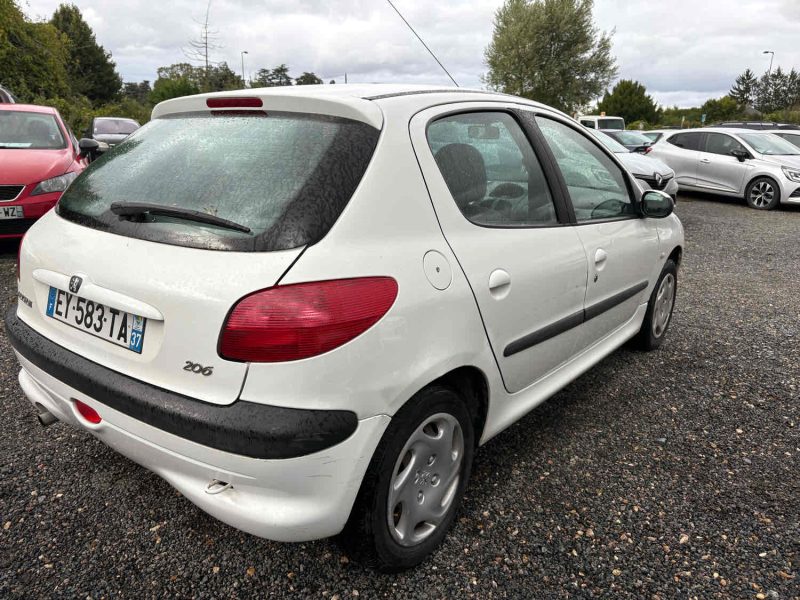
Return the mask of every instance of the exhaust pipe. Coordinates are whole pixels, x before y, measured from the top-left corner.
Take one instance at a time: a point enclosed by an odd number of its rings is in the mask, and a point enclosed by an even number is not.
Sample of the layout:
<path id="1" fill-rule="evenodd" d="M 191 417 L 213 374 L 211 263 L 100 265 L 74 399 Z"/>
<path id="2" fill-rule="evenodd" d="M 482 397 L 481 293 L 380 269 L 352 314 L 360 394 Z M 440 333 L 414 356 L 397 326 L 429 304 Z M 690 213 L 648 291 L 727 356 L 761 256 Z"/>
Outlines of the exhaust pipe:
<path id="1" fill-rule="evenodd" d="M 50 411 L 44 410 L 37 415 L 37 419 L 42 427 L 47 427 L 53 424 L 59 420 L 55 417 Z"/>

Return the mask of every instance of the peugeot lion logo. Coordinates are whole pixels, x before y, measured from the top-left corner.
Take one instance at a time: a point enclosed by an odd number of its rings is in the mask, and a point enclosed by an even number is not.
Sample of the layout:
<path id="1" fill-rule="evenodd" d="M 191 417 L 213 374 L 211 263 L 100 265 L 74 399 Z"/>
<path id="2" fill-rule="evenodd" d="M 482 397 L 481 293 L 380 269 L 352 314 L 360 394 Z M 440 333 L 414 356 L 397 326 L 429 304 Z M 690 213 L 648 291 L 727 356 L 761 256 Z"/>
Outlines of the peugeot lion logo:
<path id="1" fill-rule="evenodd" d="M 69 290 L 73 293 L 78 293 L 81 286 L 83 279 L 79 276 L 76 275 L 71 277 L 69 284 Z"/>

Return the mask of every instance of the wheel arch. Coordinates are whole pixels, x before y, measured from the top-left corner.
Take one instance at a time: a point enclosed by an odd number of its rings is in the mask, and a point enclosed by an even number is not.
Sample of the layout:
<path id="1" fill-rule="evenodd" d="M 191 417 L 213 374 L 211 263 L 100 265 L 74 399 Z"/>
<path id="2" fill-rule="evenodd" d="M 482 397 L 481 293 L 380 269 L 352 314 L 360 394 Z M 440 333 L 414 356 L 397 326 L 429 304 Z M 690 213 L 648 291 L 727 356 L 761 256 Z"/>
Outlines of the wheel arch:
<path id="1" fill-rule="evenodd" d="M 777 180 L 772 174 L 764 172 L 758 172 L 749 178 L 744 186 L 744 199 L 747 200 L 748 191 L 750 187 L 756 180 L 761 179 L 769 179 L 774 185 L 778 193 L 778 194 L 782 194 L 782 188 L 780 184 Z"/>
<path id="2" fill-rule="evenodd" d="M 425 386 L 440 384 L 454 389 L 465 402 L 472 418 L 475 436 L 474 436 L 476 447 L 482 436 L 488 412 L 489 400 L 489 385 L 485 374 L 476 366 L 462 366 L 451 370 Z"/>
<path id="3" fill-rule="evenodd" d="M 680 268 L 682 259 L 683 249 L 679 244 L 671 252 L 667 260 L 672 260 L 678 268 Z"/>

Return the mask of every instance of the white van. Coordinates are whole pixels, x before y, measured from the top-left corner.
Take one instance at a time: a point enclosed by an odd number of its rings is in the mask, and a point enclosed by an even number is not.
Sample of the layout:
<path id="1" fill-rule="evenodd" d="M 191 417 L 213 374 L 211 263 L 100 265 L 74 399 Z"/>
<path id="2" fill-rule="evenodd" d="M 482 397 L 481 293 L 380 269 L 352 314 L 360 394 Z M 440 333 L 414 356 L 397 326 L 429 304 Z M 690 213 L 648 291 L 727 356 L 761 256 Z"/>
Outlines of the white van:
<path id="1" fill-rule="evenodd" d="M 611 116 L 606 116 L 604 112 L 597 116 L 582 116 L 578 119 L 581 125 L 589 128 L 601 130 L 625 130 L 625 123 L 623 117 Z"/>

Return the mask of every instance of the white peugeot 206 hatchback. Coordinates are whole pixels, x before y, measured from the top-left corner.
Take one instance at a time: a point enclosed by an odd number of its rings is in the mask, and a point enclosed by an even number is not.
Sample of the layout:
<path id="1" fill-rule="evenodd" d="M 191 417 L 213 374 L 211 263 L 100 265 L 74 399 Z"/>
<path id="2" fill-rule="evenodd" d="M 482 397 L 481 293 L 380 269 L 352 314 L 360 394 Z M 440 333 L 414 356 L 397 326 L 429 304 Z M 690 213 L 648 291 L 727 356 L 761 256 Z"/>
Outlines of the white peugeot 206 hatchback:
<path id="1" fill-rule="evenodd" d="M 515 97 L 469 90 L 337 85 L 243 90 L 173 99 L 155 106 L 151 121 L 89 167 L 26 236 L 20 250 L 18 305 L 6 315 L 8 336 L 21 364 L 20 385 L 46 425 L 58 419 L 86 430 L 116 450 L 163 477 L 198 507 L 238 529 L 274 540 L 295 542 L 335 535 L 379 569 L 394 570 L 416 565 L 441 542 L 454 518 L 469 478 L 474 450 L 627 341 L 652 350 L 663 342 L 672 314 L 684 239 L 670 196 L 658 191 L 643 192 L 615 156 L 574 120 L 546 106 Z"/>

